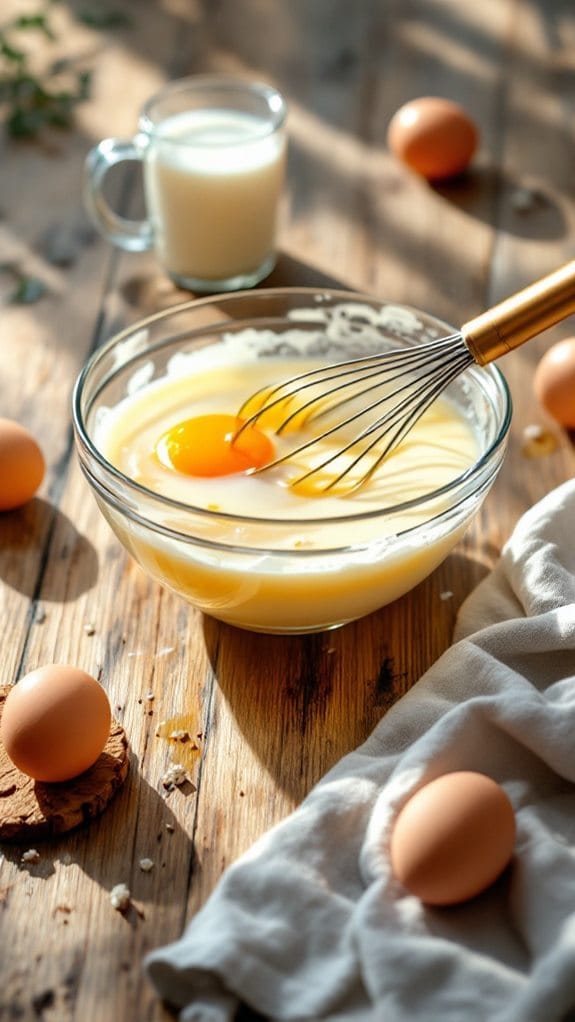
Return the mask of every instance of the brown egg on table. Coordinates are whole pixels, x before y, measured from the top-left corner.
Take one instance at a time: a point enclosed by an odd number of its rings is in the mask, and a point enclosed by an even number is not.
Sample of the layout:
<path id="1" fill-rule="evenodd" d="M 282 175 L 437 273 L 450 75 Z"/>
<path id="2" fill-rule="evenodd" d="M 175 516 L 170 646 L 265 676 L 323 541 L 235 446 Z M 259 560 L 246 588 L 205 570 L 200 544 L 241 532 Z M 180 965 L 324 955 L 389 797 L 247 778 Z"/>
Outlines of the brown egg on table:
<path id="1" fill-rule="evenodd" d="M 109 736 L 111 720 L 110 704 L 103 688 L 91 675 L 75 667 L 51 663 L 29 673 L 13 686 L 6 699 L 0 724 L 0 739 L 10 760 L 20 771 L 38 781 L 59 782 L 68 780 L 79 775 L 92 766 L 99 757 Z"/>
<path id="2" fill-rule="evenodd" d="M 478 131 L 473 120 L 461 105 L 447 98 L 427 96 L 411 100 L 396 111 L 389 124 L 387 134 L 388 144 L 394 155 L 418 174 L 430 181 L 440 181 L 460 175 L 468 166 L 478 145 Z"/>
<path id="3" fill-rule="evenodd" d="M 568 429 L 575 429 L 575 336 L 558 341 L 548 349 L 538 363 L 534 377 L 534 390 L 538 400 L 552 418 Z"/>
<path id="4" fill-rule="evenodd" d="M 399 812 L 390 839 L 390 858 L 393 873 L 404 887 L 426 904 L 433 906 L 453 905 L 476 896 L 488 887 L 500 876 L 512 857 L 516 833 L 514 812 L 508 797 L 501 787 L 486 775 L 470 771 L 459 771 L 440 776 L 418 790 Z"/>
<path id="5" fill-rule="evenodd" d="M 0 511 L 12 510 L 24 504 L 34 496 L 43 479 L 45 471 L 45 461 L 40 447 L 30 432 L 20 424 L 10 419 L 0 418 Z"/>

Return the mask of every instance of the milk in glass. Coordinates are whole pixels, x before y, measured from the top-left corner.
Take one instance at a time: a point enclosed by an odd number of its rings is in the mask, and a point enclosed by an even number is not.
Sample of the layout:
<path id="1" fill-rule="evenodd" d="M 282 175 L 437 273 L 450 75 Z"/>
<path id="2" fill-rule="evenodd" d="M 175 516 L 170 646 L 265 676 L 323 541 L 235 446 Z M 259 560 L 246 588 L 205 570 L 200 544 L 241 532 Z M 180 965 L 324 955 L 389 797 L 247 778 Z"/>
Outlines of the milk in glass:
<path id="1" fill-rule="evenodd" d="M 197 109 L 174 114 L 160 124 L 146 154 L 144 175 L 147 203 L 153 227 L 157 251 L 168 272 L 177 278 L 220 281 L 249 274 L 273 257 L 276 221 L 285 168 L 285 139 L 282 133 L 270 131 L 269 123 L 248 112 L 224 109 Z"/>

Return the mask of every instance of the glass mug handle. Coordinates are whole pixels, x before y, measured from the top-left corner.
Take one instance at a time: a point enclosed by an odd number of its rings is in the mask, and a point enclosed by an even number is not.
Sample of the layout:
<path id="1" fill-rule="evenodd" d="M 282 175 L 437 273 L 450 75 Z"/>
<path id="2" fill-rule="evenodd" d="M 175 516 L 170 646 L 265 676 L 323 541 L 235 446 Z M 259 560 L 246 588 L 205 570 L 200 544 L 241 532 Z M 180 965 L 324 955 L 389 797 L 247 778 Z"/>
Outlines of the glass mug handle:
<path id="1" fill-rule="evenodd" d="M 86 208 L 96 227 L 110 242 L 123 249 L 134 252 L 149 250 L 153 243 L 152 227 L 148 220 L 133 220 L 123 217 L 114 211 L 104 197 L 103 188 L 105 178 L 109 170 L 115 165 L 124 161 L 142 161 L 147 139 L 137 136 L 130 140 L 112 138 L 104 139 L 88 153 L 84 168 L 83 197 Z"/>

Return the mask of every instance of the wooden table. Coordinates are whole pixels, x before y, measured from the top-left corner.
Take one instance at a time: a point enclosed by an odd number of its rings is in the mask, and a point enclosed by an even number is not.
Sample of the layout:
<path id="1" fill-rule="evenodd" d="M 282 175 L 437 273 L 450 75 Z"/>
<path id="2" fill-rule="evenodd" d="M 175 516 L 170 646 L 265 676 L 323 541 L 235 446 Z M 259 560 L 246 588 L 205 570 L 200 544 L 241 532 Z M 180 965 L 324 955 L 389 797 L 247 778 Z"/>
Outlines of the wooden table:
<path id="1" fill-rule="evenodd" d="M 124 323 L 185 298 L 160 273 L 152 257 L 120 254 L 92 233 L 81 210 L 80 178 L 85 153 L 101 136 L 132 134 L 139 105 L 165 80 L 204 70 L 250 73 L 277 83 L 290 101 L 289 205 L 281 231 L 281 258 L 267 285 L 335 283 L 420 307 L 456 324 L 571 258 L 574 223 L 572 86 L 575 61 L 575 19 L 567 5 L 539 0 L 482 0 L 482 4 L 420 0 L 404 4 L 383 0 L 267 0 L 115 1 L 98 9 L 127 15 L 126 24 L 100 29 L 79 22 L 80 1 L 54 6 L 56 37 L 48 54 L 80 57 L 93 67 L 92 98 L 77 107 L 73 130 L 28 142 L 1 141 L 0 262 L 14 261 L 47 286 L 44 296 L 28 306 L 11 302 L 12 278 L 1 272 L 0 413 L 25 423 L 41 441 L 49 467 L 39 496 L 21 510 L 0 515 L 0 657 L 5 685 L 44 662 L 69 662 L 101 677 L 131 743 L 131 773 L 108 810 L 89 826 L 39 846 L 40 862 L 25 866 L 20 848 L 4 844 L 0 857 L 0 1018 L 137 1022 L 169 1018 L 140 972 L 144 952 L 178 936 L 225 869 L 257 836 L 289 813 L 336 760 L 363 740 L 388 708 L 448 646 L 458 606 L 494 562 L 519 515 L 554 486 L 574 474 L 575 456 L 569 437 L 546 419 L 532 396 L 532 372 L 545 347 L 574 328 L 568 322 L 506 358 L 502 366 L 512 390 L 515 410 L 507 461 L 476 522 L 448 560 L 415 591 L 391 606 L 336 632 L 296 638 L 254 636 L 206 619 L 150 581 L 126 556 L 99 514 L 76 463 L 71 437 L 70 396 L 74 380 L 90 351 Z M 422 94 L 448 94 L 465 104 L 481 128 L 481 148 L 467 177 L 433 189 L 398 165 L 386 149 L 386 124 L 401 102 Z M 188 762 L 194 784 L 166 795 L 160 781 L 174 750 L 156 731 L 160 720 L 181 721 L 200 736 Z M 533 423 L 546 427 L 557 440 L 556 451 L 533 460 L 524 451 L 524 429 Z M 119 881 L 129 884 L 135 907 L 124 915 L 111 908 L 109 892 Z M 3 0 L 2 17 L 36 6 L 31 0 Z M 521 188 L 536 196 L 527 210 L 516 198 Z M 36 40 L 38 59 L 46 59 L 47 41 Z M 155 863 L 147 874 L 138 865 L 145 856 Z"/>

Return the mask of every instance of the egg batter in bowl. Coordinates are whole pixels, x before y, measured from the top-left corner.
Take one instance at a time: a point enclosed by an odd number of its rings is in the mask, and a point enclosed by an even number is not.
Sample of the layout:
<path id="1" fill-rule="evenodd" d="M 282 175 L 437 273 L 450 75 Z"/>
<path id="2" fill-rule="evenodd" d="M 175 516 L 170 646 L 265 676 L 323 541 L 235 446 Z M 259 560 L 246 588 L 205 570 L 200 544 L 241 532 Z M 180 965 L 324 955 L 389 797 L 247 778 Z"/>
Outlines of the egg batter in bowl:
<path id="1" fill-rule="evenodd" d="M 296 460 L 254 475 L 248 472 L 305 439 L 305 433 L 277 438 L 267 420 L 261 429 L 243 436 L 247 466 L 231 441 L 236 412 L 253 391 L 315 366 L 381 350 L 387 346 L 412 345 L 450 331 L 444 324 L 417 311 L 342 292 L 278 289 L 186 303 L 125 330 L 95 354 L 79 378 L 74 397 L 75 430 L 80 461 L 105 516 L 123 544 L 149 574 L 206 613 L 241 627 L 267 632 L 307 632 L 331 628 L 364 615 L 404 594 L 432 571 L 457 543 L 494 479 L 502 460 L 511 409 L 507 389 L 498 370 L 472 367 L 428 410 L 404 443 L 388 457 L 366 485 L 351 495 L 291 487 L 291 479 L 317 462 L 322 452 L 302 452 Z M 342 447 L 342 435 L 325 443 Z"/>

